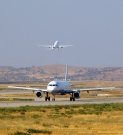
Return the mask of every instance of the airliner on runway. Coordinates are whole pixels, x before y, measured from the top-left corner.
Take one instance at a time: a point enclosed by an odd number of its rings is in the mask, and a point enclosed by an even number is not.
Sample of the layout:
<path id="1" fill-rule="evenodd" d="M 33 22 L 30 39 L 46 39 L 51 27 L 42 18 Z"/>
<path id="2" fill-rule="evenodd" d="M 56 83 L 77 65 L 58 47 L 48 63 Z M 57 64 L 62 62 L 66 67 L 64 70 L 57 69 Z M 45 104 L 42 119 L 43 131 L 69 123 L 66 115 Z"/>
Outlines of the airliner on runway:
<path id="1" fill-rule="evenodd" d="M 80 92 L 83 91 L 88 91 L 86 92 L 100 90 L 114 89 L 116 87 L 112 87 L 98 88 L 94 88 L 78 89 L 71 89 L 70 84 L 67 80 L 67 65 L 66 68 L 65 81 L 53 81 L 49 82 L 48 86 L 47 84 L 47 89 L 33 88 L 28 87 L 27 89 L 27 87 L 23 87 L 9 86 L 7 87 L 12 88 L 22 89 L 36 91 L 36 96 L 39 98 L 43 97 L 43 94 L 46 93 L 45 101 L 48 101 L 46 100 L 50 101 L 50 97 L 49 94 L 52 94 L 53 96 L 52 101 L 55 101 L 55 95 L 62 95 L 69 94 L 71 95 L 70 100 L 71 101 L 75 101 L 75 99 L 80 98 Z"/>
<path id="2" fill-rule="evenodd" d="M 37 46 L 45 47 L 49 48 L 53 50 L 57 49 L 58 50 L 61 48 L 72 46 L 74 45 L 59 45 L 59 41 L 54 41 L 56 42 L 52 45 L 39 45 Z"/>

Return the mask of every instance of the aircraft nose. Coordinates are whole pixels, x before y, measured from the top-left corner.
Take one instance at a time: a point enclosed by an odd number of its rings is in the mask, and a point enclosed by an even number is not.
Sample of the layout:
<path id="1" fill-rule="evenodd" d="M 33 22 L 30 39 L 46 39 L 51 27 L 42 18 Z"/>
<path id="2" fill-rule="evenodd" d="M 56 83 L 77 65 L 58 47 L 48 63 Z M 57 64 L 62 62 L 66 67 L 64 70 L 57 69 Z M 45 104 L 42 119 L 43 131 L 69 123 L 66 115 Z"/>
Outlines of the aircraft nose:
<path id="1" fill-rule="evenodd" d="M 55 86 L 48 86 L 47 89 L 50 90 L 56 90 L 58 88 Z"/>

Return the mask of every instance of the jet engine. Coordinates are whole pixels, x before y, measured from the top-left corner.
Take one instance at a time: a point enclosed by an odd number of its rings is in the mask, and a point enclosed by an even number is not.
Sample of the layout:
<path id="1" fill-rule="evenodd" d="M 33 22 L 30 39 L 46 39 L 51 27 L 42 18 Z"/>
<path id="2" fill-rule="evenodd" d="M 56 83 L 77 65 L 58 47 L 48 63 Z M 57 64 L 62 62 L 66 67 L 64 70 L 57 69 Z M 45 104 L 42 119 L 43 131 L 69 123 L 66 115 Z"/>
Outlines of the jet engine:
<path id="1" fill-rule="evenodd" d="M 73 93 L 75 98 L 80 98 L 80 93 L 81 92 L 77 91 Z"/>
<path id="2" fill-rule="evenodd" d="M 37 91 L 36 94 L 37 97 L 40 98 L 43 96 L 43 92 L 41 91 Z"/>

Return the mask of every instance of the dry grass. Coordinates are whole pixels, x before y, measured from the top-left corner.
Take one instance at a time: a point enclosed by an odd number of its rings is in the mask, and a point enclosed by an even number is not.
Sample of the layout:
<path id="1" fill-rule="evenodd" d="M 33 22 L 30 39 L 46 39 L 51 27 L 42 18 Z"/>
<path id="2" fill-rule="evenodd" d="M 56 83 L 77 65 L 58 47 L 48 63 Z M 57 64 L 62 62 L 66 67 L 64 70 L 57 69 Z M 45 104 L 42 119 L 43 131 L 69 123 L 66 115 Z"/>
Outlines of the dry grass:
<path id="1" fill-rule="evenodd" d="M 51 135 L 108 135 L 122 135 L 123 133 L 123 104 L 115 104 L 109 105 L 111 104 L 106 104 L 104 105 L 89 105 L 63 106 L 43 107 L 24 107 L 7 109 L 0 109 L 1 112 L 0 117 L 0 135 L 9 135 L 18 132 L 28 133 L 28 129 L 37 130 L 41 130 L 51 132 Z M 31 133 L 31 135 L 38 135 L 38 133 Z"/>

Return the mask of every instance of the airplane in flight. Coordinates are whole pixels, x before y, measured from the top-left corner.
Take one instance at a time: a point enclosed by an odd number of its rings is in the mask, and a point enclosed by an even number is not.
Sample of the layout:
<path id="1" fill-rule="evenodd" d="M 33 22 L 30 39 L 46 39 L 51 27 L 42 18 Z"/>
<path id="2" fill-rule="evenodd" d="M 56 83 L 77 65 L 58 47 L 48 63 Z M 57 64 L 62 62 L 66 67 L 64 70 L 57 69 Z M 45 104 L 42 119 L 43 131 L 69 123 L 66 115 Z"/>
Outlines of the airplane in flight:
<path id="1" fill-rule="evenodd" d="M 56 42 L 52 45 L 37 45 L 39 46 L 48 48 L 53 50 L 57 49 L 58 50 L 62 48 L 67 47 L 74 46 L 72 45 L 59 45 L 59 41 L 54 41 Z"/>
<path id="2" fill-rule="evenodd" d="M 70 97 L 70 101 L 76 101 L 74 100 L 80 98 L 80 92 L 83 91 L 87 91 L 89 94 L 89 91 L 93 91 L 102 90 L 114 89 L 116 87 L 111 87 L 97 88 L 93 88 L 77 89 L 71 89 L 71 85 L 70 84 L 67 80 L 67 74 L 68 70 L 67 69 L 67 65 L 66 67 L 65 80 L 63 81 L 52 81 L 48 83 L 47 88 L 47 89 L 36 88 L 24 87 L 8 86 L 10 88 L 23 89 L 27 90 L 36 91 L 36 97 L 40 98 L 43 97 L 43 94 L 46 93 L 45 101 L 50 101 L 50 97 L 49 94 L 52 94 L 53 96 L 52 101 L 55 101 L 55 95 L 63 95 L 68 94 L 72 95 Z"/>

